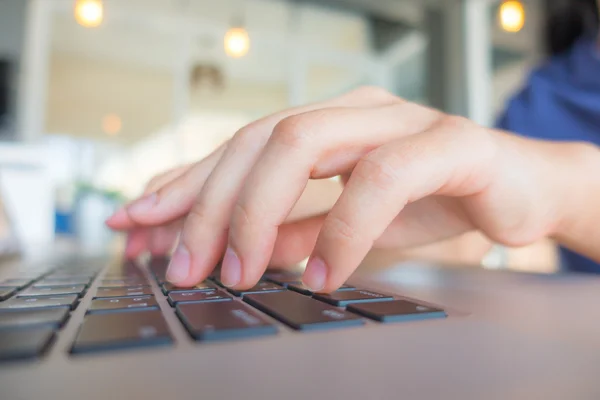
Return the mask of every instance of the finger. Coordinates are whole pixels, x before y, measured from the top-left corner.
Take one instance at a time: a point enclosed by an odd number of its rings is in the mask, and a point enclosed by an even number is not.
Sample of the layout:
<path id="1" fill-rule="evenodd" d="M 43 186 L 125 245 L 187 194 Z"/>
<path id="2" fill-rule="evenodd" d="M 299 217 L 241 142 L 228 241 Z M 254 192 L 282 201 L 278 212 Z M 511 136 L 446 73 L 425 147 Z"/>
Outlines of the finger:
<path id="1" fill-rule="evenodd" d="M 374 106 L 397 101 L 394 96 L 378 90 L 373 92 L 358 91 L 329 101 L 283 111 L 253 123 L 241 129 L 230 142 L 217 166 L 207 180 L 185 222 L 180 242 L 181 257 L 173 257 L 167 276 L 172 282 L 183 285 L 192 285 L 205 278 L 212 270 L 224 251 L 227 241 L 229 220 L 237 198 L 248 172 L 259 156 L 273 129 L 280 121 L 288 116 L 320 108 L 337 106 L 358 107 Z M 221 281 L 228 286 L 233 286 L 242 280 L 240 263 L 236 261 L 235 253 L 230 251 L 225 253 L 225 259 L 232 262 L 223 262 Z M 258 281 L 255 275 L 244 278 L 244 282 Z"/>
<path id="2" fill-rule="evenodd" d="M 146 185 L 142 197 L 157 190 L 167 183 L 177 178 L 192 168 L 193 164 L 188 164 L 167 171 L 156 176 Z M 126 206 L 124 206 L 119 209 L 110 217 L 106 220 L 106 224 L 111 228 L 117 230 L 128 230 L 138 225 L 130 217 L 126 210 Z M 136 201 L 137 199 L 131 202 L 130 204 Z"/>
<path id="3" fill-rule="evenodd" d="M 340 198 L 327 217 L 320 232 L 315 249 L 307 265 L 303 280 L 306 285 L 317 291 L 330 292 L 342 285 L 357 267 L 374 243 L 407 204 L 430 195 L 459 196 L 470 196 L 480 192 L 489 184 L 489 165 L 496 153 L 495 147 L 486 131 L 473 124 L 464 122 L 456 117 L 448 117 L 441 123 L 423 133 L 394 141 L 371 152 L 357 164 Z"/>
<path id="4" fill-rule="evenodd" d="M 361 109 L 335 108 L 320 110 L 291 117 L 281 122 L 275 129 L 260 158 L 249 175 L 231 217 L 229 237 L 230 253 L 235 255 L 243 267 L 244 275 L 239 287 L 251 285 L 261 276 L 271 255 L 278 228 L 283 222 L 298 199 L 309 179 L 334 176 L 352 169 L 358 159 L 370 150 L 399 136 L 413 134 L 430 125 L 439 118 L 439 113 L 411 103 L 405 102 L 382 107 Z M 223 262 L 223 269 L 227 268 L 226 257 Z"/>
<path id="5" fill-rule="evenodd" d="M 300 262 L 308 257 L 312 251 L 315 245 L 319 231 L 325 218 L 325 214 L 307 219 L 290 223 L 283 224 L 280 228 L 275 242 L 274 249 L 269 265 L 272 267 L 286 267 L 291 266 Z"/>
<path id="6" fill-rule="evenodd" d="M 206 158 L 199 162 L 175 179 L 170 181 L 155 191 L 149 193 L 135 202 L 126 207 L 126 211 L 130 218 L 137 224 L 143 226 L 153 226 L 166 224 L 183 216 L 189 212 L 198 193 L 205 183 L 206 180 L 221 157 L 225 148 L 225 144 L 223 144 L 210 155 Z"/>
<path id="7" fill-rule="evenodd" d="M 128 234 L 125 250 L 125 257 L 128 259 L 133 259 L 139 257 L 143 252 L 147 250 L 148 240 L 148 231 L 144 229 L 135 229 Z"/>
<path id="8" fill-rule="evenodd" d="M 154 256 L 161 256 L 169 254 L 173 248 L 179 235 L 183 223 L 183 219 L 179 219 L 169 224 L 161 226 L 155 228 L 151 228 L 149 242 L 149 251 Z"/>

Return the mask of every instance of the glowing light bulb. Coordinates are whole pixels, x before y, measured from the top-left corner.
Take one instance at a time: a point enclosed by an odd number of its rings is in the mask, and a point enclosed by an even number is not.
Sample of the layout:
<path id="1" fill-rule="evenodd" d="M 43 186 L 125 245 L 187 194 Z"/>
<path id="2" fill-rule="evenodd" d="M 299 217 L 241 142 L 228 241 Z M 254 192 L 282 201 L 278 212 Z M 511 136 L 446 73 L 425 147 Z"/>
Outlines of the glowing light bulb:
<path id="1" fill-rule="evenodd" d="M 102 0 L 76 0 L 75 3 L 74 13 L 76 21 L 82 26 L 90 28 L 99 26 L 102 23 L 103 19 L 104 10 Z"/>
<path id="2" fill-rule="evenodd" d="M 522 29 L 525 23 L 525 10 L 523 5 L 521 1 L 515 0 L 509 0 L 503 2 L 499 9 L 499 13 L 498 16 L 500 25 L 505 31 L 513 33 L 518 32 Z"/>
<path id="3" fill-rule="evenodd" d="M 228 30 L 226 34 L 224 39 L 224 43 L 225 51 L 227 55 L 234 58 L 238 58 L 242 57 L 248 53 L 250 45 L 250 41 L 249 36 L 247 32 L 244 28 L 239 27 L 235 27 Z"/>
<path id="4" fill-rule="evenodd" d="M 115 136 L 119 134 L 122 128 L 122 120 L 118 115 L 114 114 L 106 114 L 102 120 L 102 128 L 105 133 L 110 136 Z"/>

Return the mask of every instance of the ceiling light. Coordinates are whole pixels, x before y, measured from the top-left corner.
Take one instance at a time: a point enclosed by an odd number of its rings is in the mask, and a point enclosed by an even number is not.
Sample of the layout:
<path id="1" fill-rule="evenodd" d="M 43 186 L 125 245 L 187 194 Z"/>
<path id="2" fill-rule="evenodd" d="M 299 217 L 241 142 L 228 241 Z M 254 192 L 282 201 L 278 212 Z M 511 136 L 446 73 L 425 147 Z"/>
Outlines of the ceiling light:
<path id="1" fill-rule="evenodd" d="M 121 118 L 117 115 L 111 113 L 104 116 L 102 120 L 102 128 L 105 134 L 111 136 L 115 136 L 119 134 L 122 128 L 122 122 Z"/>
<path id="2" fill-rule="evenodd" d="M 75 2 L 74 13 L 76 21 L 81 25 L 85 27 L 97 27 L 102 23 L 104 10 L 102 0 L 76 0 Z"/>
<path id="3" fill-rule="evenodd" d="M 250 45 L 250 41 L 249 36 L 246 30 L 242 27 L 234 27 L 229 29 L 225 35 L 224 42 L 225 51 L 227 55 L 234 58 L 238 58 L 242 57 L 248 53 Z"/>
<path id="4" fill-rule="evenodd" d="M 500 25 L 504 31 L 513 33 L 518 32 L 522 29 L 525 23 L 525 10 L 524 6 L 521 1 L 515 0 L 508 0 L 503 2 L 499 9 L 498 17 Z"/>

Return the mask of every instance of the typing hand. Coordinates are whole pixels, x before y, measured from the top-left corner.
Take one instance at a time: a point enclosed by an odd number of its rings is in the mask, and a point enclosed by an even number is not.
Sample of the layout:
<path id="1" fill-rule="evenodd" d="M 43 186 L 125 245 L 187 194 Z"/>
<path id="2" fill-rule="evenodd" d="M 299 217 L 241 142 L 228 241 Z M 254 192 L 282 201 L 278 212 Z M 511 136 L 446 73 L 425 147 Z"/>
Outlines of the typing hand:
<path id="1" fill-rule="evenodd" d="M 525 245 L 552 233 L 561 220 L 561 189 L 568 178 L 569 154 L 563 145 L 528 140 L 480 127 L 469 121 L 405 101 L 377 88 L 362 88 L 329 101 L 287 110 L 257 121 L 243 128 L 226 144 L 198 163 L 165 173 L 149 185 L 145 195 L 116 214 L 107 223 L 115 229 L 133 230 L 129 247 L 130 255 L 137 252 L 138 243 L 155 242 L 150 247 L 158 251 L 163 243 L 171 243 L 181 226 L 181 236 L 166 277 L 177 285 L 191 286 L 207 277 L 216 263 L 223 257 L 221 282 L 229 286 L 242 289 L 255 285 L 274 255 L 289 252 L 288 260 L 300 260 L 310 254 L 303 282 L 315 291 L 330 292 L 343 284 L 373 246 L 410 247 L 434 242 L 478 229 L 492 240 L 507 245 Z M 310 179 L 321 179 L 341 175 L 345 186 L 339 199 L 328 213 L 287 224 L 286 220 Z"/>

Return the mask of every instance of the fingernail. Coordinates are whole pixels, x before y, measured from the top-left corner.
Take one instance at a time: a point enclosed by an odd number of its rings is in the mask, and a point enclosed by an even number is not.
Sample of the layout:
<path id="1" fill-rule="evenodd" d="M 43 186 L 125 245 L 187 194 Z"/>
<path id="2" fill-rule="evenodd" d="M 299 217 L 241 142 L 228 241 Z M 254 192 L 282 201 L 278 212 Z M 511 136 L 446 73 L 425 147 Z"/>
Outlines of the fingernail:
<path id="1" fill-rule="evenodd" d="M 307 264 L 306 269 L 303 275 L 302 282 L 307 287 L 312 291 L 317 292 L 323 289 L 325 285 L 327 276 L 327 267 L 323 260 L 318 257 L 314 257 L 309 260 Z"/>
<path id="2" fill-rule="evenodd" d="M 221 281 L 225 286 L 230 287 L 237 285 L 241 279 L 241 263 L 238 256 L 232 248 L 228 247 L 225 253 L 222 264 L 221 271 Z"/>
<path id="3" fill-rule="evenodd" d="M 175 284 L 184 281 L 188 277 L 190 269 L 190 264 L 191 260 L 189 251 L 183 244 L 179 244 L 177 248 L 171 257 L 171 261 L 167 270 L 166 276 L 167 280 Z"/>
<path id="4" fill-rule="evenodd" d="M 147 212 L 153 208 L 156 204 L 158 199 L 156 193 L 152 193 L 139 199 L 135 201 L 128 206 L 127 205 L 127 210 L 132 213 L 139 213 L 139 214 Z"/>

